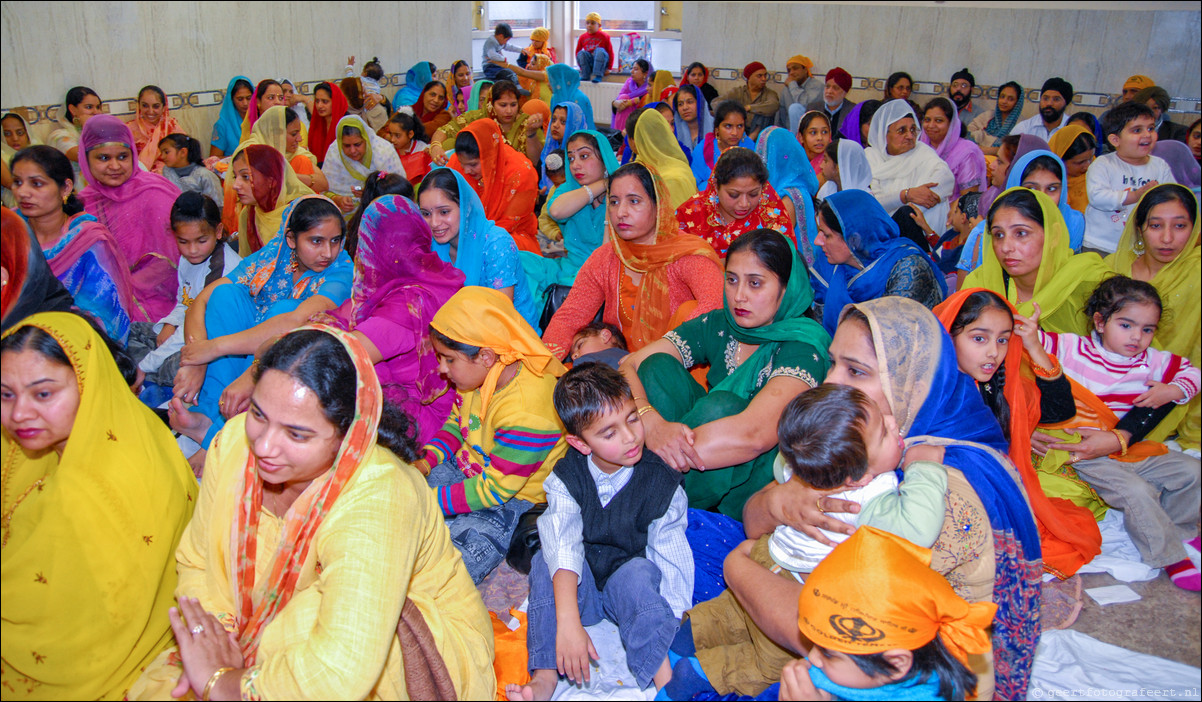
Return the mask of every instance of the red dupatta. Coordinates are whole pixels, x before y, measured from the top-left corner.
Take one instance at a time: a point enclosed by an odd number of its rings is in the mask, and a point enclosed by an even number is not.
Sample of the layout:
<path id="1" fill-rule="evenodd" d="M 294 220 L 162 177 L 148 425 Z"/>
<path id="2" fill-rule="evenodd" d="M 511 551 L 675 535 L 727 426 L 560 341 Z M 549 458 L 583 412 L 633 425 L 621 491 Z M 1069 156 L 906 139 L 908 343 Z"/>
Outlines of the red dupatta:
<path id="1" fill-rule="evenodd" d="M 336 127 L 339 121 L 346 115 L 348 108 L 348 103 L 346 98 L 338 87 L 328 82 L 317 85 L 317 89 L 324 89 L 329 91 L 331 95 L 331 113 L 329 117 L 324 118 L 315 114 L 310 125 L 308 139 L 308 148 L 319 160 L 323 160 L 330 144 L 334 142 L 336 135 Z"/>
<path id="2" fill-rule="evenodd" d="M 491 119 L 476 119 L 460 132 L 470 134 L 475 138 L 480 154 L 481 178 L 476 182 L 465 174 L 465 179 L 477 192 L 484 206 L 486 217 L 510 233 L 519 249 L 539 253 L 537 237 L 537 219 L 534 212 L 538 194 L 538 175 L 529 160 L 506 142 L 497 123 Z M 447 166 L 464 174 L 458 155 L 453 155 Z"/>

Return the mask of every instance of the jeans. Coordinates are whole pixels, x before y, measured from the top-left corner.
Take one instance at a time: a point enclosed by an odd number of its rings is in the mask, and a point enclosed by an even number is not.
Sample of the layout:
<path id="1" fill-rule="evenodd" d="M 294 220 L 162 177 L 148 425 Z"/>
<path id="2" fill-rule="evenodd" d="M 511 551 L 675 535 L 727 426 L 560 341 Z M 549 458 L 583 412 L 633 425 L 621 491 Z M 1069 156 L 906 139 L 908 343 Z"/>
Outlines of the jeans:
<path id="1" fill-rule="evenodd" d="M 514 498 L 498 506 L 464 514 L 446 517 L 446 521 L 453 543 L 460 552 L 469 573 L 477 585 L 495 569 L 506 556 L 513 534 L 520 519 L 535 504 Z M 432 468 L 427 478 L 427 484 L 432 488 L 456 484 L 465 481 L 466 477 L 452 459 Z"/>
<path id="2" fill-rule="evenodd" d="M 627 665 L 635 677 L 640 688 L 645 689 L 651 684 L 655 674 L 664 661 L 680 623 L 659 591 L 662 572 L 646 558 L 636 557 L 628 561 L 611 574 L 603 591 L 599 590 L 587 562 L 583 563 L 577 593 L 581 624 L 586 627 L 607 619 L 617 624 L 626 655 Z M 530 670 L 557 669 L 557 623 L 553 581 L 541 550 L 533 559 L 531 563 L 527 645 Z"/>
<path id="3" fill-rule="evenodd" d="M 515 72 L 508 68 L 491 63 L 486 63 L 483 70 L 483 74 L 485 78 L 494 82 L 506 80 L 518 85 L 518 77 Z"/>
<path id="4" fill-rule="evenodd" d="M 592 52 L 584 51 L 578 52 L 576 57 L 582 80 L 592 80 L 599 83 L 607 71 L 610 57 L 607 51 L 602 48 L 596 48 Z"/>

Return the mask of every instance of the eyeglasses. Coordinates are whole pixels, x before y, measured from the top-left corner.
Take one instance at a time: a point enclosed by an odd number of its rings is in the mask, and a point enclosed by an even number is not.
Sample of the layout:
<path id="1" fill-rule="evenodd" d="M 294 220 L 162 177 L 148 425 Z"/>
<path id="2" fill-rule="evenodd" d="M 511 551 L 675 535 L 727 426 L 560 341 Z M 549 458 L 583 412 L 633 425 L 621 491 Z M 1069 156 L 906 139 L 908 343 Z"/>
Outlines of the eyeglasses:
<path id="1" fill-rule="evenodd" d="M 891 129 L 890 132 L 898 136 L 916 135 L 919 131 L 917 126 L 911 126 L 909 127 L 899 127 L 895 129 Z"/>

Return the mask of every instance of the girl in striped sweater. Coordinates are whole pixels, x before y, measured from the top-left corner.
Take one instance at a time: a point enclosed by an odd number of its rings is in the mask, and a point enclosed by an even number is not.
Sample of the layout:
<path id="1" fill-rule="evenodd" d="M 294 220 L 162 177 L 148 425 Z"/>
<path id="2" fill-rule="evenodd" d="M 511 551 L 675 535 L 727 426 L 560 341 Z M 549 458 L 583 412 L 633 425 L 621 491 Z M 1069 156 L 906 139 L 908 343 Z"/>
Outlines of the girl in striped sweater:
<path id="1" fill-rule="evenodd" d="M 437 312 L 430 325 L 430 340 L 439 360 L 439 370 L 458 391 L 450 416 L 420 454 L 415 466 L 426 475 L 447 518 L 452 540 L 462 554 L 469 573 L 477 584 L 503 561 L 519 518 L 533 506 L 546 502 L 542 482 L 565 452 L 567 447 L 552 399 L 555 382 L 566 371 L 502 292 L 471 285 L 460 290 Z"/>
<path id="2" fill-rule="evenodd" d="M 1200 371 L 1185 358 L 1150 346 L 1161 317 L 1162 305 L 1156 289 L 1150 284 L 1117 275 L 1098 285 L 1084 308 L 1095 325 L 1090 337 L 1040 332 L 1040 342 L 1058 360 L 1065 374 L 1076 383 L 1074 394 L 1078 400 L 1078 420 L 1084 403 L 1098 419 L 1097 426 L 1082 424 L 1066 432 L 1081 436 L 1080 443 L 1053 444 L 1048 448 L 1069 450 L 1068 462 L 1105 502 L 1124 513 L 1125 527 L 1148 565 L 1165 568 L 1176 585 L 1194 591 L 1200 590 L 1199 569 L 1187 558 L 1184 542 L 1198 548 L 1197 532 L 1202 466 L 1197 458 L 1167 449 L 1161 444 L 1135 446 L 1177 404 L 1188 403 L 1199 391 Z"/>

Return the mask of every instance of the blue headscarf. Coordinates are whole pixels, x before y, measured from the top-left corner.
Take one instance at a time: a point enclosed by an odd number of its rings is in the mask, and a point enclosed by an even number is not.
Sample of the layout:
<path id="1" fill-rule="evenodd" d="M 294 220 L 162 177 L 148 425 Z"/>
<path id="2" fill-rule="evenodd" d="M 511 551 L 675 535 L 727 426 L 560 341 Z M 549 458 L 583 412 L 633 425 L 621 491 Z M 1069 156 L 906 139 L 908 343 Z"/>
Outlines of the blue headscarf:
<path id="1" fill-rule="evenodd" d="M 238 81 L 244 81 L 251 85 L 252 94 L 254 89 L 253 83 L 245 76 L 240 75 L 232 78 L 228 84 L 226 92 L 221 105 L 217 121 L 214 125 L 211 144 L 221 150 L 227 156 L 231 156 L 241 141 L 241 126 L 244 118 L 238 111 L 234 104 L 235 87 Z"/>
<path id="2" fill-rule="evenodd" d="M 993 413 L 985 405 L 975 381 L 959 370 L 953 341 L 935 316 L 919 302 L 899 297 L 886 297 L 854 305 L 868 318 L 879 367 L 882 389 L 907 444 L 926 443 L 945 446 L 944 464 L 960 471 L 974 490 L 988 516 L 994 544 L 995 570 L 993 600 L 998 606 L 992 633 L 996 678 L 996 696 L 1000 699 L 1024 699 L 1040 628 L 1041 549 L 1038 530 L 1018 476 L 1007 458 L 1008 445 Z"/>
<path id="3" fill-rule="evenodd" d="M 552 90 L 552 95 L 550 106 L 552 110 L 560 103 L 573 102 L 577 104 L 583 112 L 588 129 L 595 129 L 592 104 L 589 98 L 580 88 L 580 74 L 578 70 L 565 64 L 557 63 L 547 67 L 548 82 Z"/>
<path id="4" fill-rule="evenodd" d="M 814 198 L 819 188 L 817 177 L 809 160 L 799 142 L 788 130 L 777 127 L 769 127 L 762 130 L 757 140 L 756 151 L 768 168 L 770 186 L 780 195 L 789 197 L 794 206 L 796 221 L 793 233 L 801 255 L 810 271 L 810 280 L 816 301 L 824 302 L 829 279 L 833 270 L 821 248 L 813 245 L 816 234 Z"/>
<path id="5" fill-rule="evenodd" d="M 678 140 L 685 148 L 686 154 L 690 154 L 704 138 L 714 130 L 713 117 L 709 110 L 708 104 L 701 90 L 694 86 L 687 83 L 676 92 L 676 99 L 673 103 L 674 119 L 674 129 Z M 679 95 L 686 92 L 695 97 L 697 104 L 698 138 L 693 140 L 688 123 L 681 117 L 677 106 Z"/>
<path id="6" fill-rule="evenodd" d="M 946 295 L 945 278 L 932 261 L 916 244 L 901 236 L 898 225 L 870 193 L 860 190 L 848 190 L 835 193 L 826 199 L 838 220 L 844 240 L 864 268 L 859 270 L 849 264 L 835 265 L 832 271 L 825 303 L 823 325 L 833 335 L 843 309 L 848 304 L 868 301 L 884 296 L 891 273 L 898 262 L 909 256 L 918 256 L 930 269 Z"/>
<path id="7" fill-rule="evenodd" d="M 1004 190 L 1022 186 L 1023 174 L 1027 167 L 1032 161 L 1041 156 L 1047 156 L 1055 160 L 1059 167 L 1062 186 L 1057 206 L 1063 217 L 1068 228 L 1070 245 L 1074 253 L 1078 252 L 1082 246 L 1085 229 L 1085 220 L 1083 214 L 1072 208 L 1068 203 L 1068 179 L 1066 167 L 1061 159 L 1054 153 L 1048 150 L 1035 150 L 1025 154 L 1011 165 Z"/>
<path id="8" fill-rule="evenodd" d="M 416 103 L 421 93 L 422 88 L 433 79 L 431 64 L 426 61 L 420 61 L 412 66 L 406 73 L 406 84 L 395 95 L 392 102 L 393 110 Z"/>
<path id="9" fill-rule="evenodd" d="M 562 155 L 568 137 L 578 131 L 588 129 L 586 120 L 582 109 L 576 103 L 568 102 L 562 105 L 566 111 L 564 132 L 565 138 L 561 140 L 555 140 L 550 135 L 550 124 L 546 130 L 547 137 L 540 158 L 540 180 L 539 185 L 540 189 L 549 188 L 551 184 L 546 174 L 545 163 L 547 156 L 557 151 Z M 569 173 L 568 180 L 560 189 L 567 187 L 568 183 L 573 181 Z M 554 108 L 552 108 L 552 122 L 554 119 Z M 567 172 L 565 155 L 565 173 Z"/>
<path id="10" fill-rule="evenodd" d="M 432 169 L 431 174 L 440 170 L 446 170 L 454 174 L 459 192 L 460 222 L 456 257 L 452 264 L 465 274 L 464 286 L 480 286 L 494 288 L 494 281 L 484 279 L 486 255 L 493 253 L 492 248 L 499 246 L 513 249 L 516 253 L 516 247 L 510 234 L 487 218 L 482 202 L 475 191 L 458 171 L 444 167 Z M 539 317 L 526 278 L 520 266 L 514 273 L 514 307 L 537 332 Z M 432 241 L 431 249 L 443 260 L 451 263 L 450 245 Z"/>
<path id="11" fill-rule="evenodd" d="M 567 219 L 559 221 L 566 251 L 564 256 L 557 258 L 546 258 L 533 252 L 521 251 L 519 255 L 536 300 L 542 299 L 545 289 L 552 284 L 573 286 L 577 273 L 585 261 L 603 242 L 606 223 L 606 205 L 603 198 L 602 204 L 595 208 L 587 204 Z M 596 142 L 606 173 L 611 174 L 618 168 L 619 164 L 607 139 L 596 130 L 580 130 L 566 132 L 565 145 L 577 134 L 589 134 Z M 565 182 L 557 188 L 554 195 L 546 204 L 548 208 L 564 194 L 582 188 L 568 167 L 565 154 Z"/>

